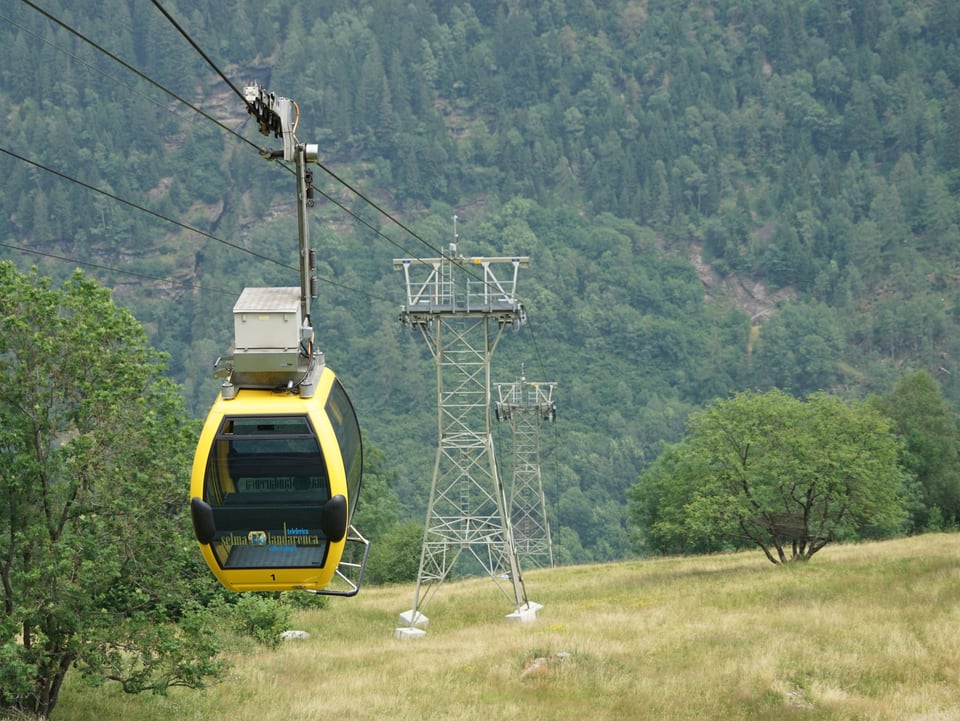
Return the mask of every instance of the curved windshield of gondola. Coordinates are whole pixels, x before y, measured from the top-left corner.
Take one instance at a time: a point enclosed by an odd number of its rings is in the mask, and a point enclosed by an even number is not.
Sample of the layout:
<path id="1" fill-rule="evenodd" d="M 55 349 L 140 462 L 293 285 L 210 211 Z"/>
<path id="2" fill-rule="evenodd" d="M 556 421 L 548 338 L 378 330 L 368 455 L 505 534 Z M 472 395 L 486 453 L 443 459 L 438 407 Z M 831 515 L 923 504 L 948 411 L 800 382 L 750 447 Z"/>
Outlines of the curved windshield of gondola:
<path id="1" fill-rule="evenodd" d="M 353 406 L 339 380 L 335 380 L 328 395 L 325 410 L 336 436 L 343 461 L 348 491 L 349 509 L 349 516 L 351 520 L 359 497 L 362 474 L 362 445 L 360 428 Z"/>
<path id="2" fill-rule="evenodd" d="M 320 529 L 323 505 L 330 499 L 329 481 L 324 458 L 308 416 L 299 416 L 225 417 L 213 442 L 205 474 L 204 499 L 213 509 L 216 534 L 211 546 L 222 568 L 323 567 L 329 543 Z"/>

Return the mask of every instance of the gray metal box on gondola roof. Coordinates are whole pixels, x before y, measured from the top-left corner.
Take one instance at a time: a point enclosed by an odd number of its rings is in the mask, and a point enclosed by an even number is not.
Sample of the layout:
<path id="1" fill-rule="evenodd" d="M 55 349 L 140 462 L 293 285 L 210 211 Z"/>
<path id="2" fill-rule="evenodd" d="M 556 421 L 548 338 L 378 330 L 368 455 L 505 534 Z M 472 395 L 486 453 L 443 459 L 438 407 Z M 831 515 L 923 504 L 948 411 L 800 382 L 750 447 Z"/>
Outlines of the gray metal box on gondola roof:
<path id="1" fill-rule="evenodd" d="M 235 325 L 235 351 L 263 350 L 290 351 L 296 353 L 300 345 L 303 320 L 301 316 L 300 289 L 296 287 L 256 287 L 244 289 L 233 309 Z"/>

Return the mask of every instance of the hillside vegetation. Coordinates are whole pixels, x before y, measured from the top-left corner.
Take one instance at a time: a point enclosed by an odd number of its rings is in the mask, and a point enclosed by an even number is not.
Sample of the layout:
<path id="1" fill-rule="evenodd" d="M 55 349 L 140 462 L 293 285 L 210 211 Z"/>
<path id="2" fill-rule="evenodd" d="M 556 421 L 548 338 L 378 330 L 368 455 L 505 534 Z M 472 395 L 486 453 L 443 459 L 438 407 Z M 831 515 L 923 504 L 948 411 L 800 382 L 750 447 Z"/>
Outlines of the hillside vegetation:
<path id="1" fill-rule="evenodd" d="M 822 721 L 954 719 L 960 714 L 957 690 L 960 679 L 960 535 L 929 535 L 896 541 L 831 547 L 809 563 L 773 567 L 758 552 L 638 561 L 537 571 L 526 575 L 529 597 L 545 605 L 536 622 L 512 625 L 502 618 L 511 609 L 488 578 L 445 584 L 428 610 L 431 620 L 427 637 L 412 642 L 393 638 L 398 613 L 410 606 L 409 587 L 382 587 L 297 616 L 295 626 L 312 634 L 308 640 L 286 642 L 275 651 L 251 649 L 249 640 L 237 646 L 230 673 L 205 692 L 174 692 L 165 697 L 127 697 L 114 688 L 90 689 L 72 677 L 51 721 L 92 721 L 105 718 L 135 718 L 139 721 L 214 721 L 249 718 L 271 721 L 328 718 L 406 721 L 496 721 L 521 718 L 555 721 L 574 719 L 713 719 L 777 721 L 790 717 Z"/>
<path id="2" fill-rule="evenodd" d="M 523 365 L 528 378 L 557 382 L 558 422 L 544 439 L 544 476 L 561 562 L 624 559 L 631 551 L 626 525 L 626 492 L 667 442 L 680 439 L 689 412 L 741 388 L 777 388 L 799 395 L 820 389 L 851 396 L 886 393 L 909 370 L 929 370 L 954 410 L 960 402 L 960 290 L 960 8 L 954 0 L 666 0 L 459 2 L 172 1 L 163 3 L 236 85 L 252 80 L 299 102 L 301 141 L 319 143 L 325 164 L 418 234 L 411 236 L 318 168 L 317 188 L 356 213 L 369 227 L 322 198 L 311 221 L 323 282 L 313 316 L 322 348 L 353 396 L 371 448 L 379 449 L 403 518 L 423 518 L 436 442 L 435 374 L 425 348 L 395 323 L 402 290 L 391 258 L 434 255 L 452 239 L 454 213 L 464 254 L 527 253 L 533 262 L 519 284 L 531 324 L 498 346 L 493 380 L 513 381 Z M 0 159 L 0 255 L 65 278 L 79 262 L 134 312 L 163 351 L 194 415 L 202 416 L 216 392 L 210 365 L 231 346 L 232 304 L 244 286 L 296 284 L 294 177 L 237 137 L 112 60 L 66 27 L 70 27 L 256 145 L 271 145 L 246 118 L 242 103 L 151 3 L 128 0 L 46 0 L 44 17 L 31 2 L 10 3 L 0 18 L 0 96 L 4 115 Z"/>

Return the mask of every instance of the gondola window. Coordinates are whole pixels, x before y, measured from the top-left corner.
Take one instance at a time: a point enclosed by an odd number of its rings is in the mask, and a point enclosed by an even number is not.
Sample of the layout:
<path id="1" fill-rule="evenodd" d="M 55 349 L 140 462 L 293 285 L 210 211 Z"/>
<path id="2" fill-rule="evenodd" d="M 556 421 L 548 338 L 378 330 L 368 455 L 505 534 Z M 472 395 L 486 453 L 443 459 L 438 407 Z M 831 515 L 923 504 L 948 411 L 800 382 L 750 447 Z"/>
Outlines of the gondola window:
<path id="1" fill-rule="evenodd" d="M 217 533 L 211 546 L 221 568 L 251 568 L 316 567 L 325 564 L 328 540 L 321 530 L 324 505 L 330 498 L 329 480 L 324 458 L 308 416 L 225 417 L 215 438 L 209 457 L 204 487 L 205 500 L 212 507 Z"/>

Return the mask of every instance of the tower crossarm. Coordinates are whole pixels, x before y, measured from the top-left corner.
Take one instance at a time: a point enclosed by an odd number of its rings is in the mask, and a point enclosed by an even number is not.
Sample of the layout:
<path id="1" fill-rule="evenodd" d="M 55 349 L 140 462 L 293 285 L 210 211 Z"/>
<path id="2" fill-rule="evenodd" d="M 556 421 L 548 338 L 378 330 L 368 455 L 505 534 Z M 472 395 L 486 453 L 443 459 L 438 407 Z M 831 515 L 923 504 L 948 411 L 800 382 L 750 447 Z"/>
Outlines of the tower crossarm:
<path id="1" fill-rule="evenodd" d="M 480 257 L 445 256 L 440 258 L 416 259 L 402 258 L 393 260 L 393 268 L 404 273 L 406 298 L 400 309 L 400 320 L 406 324 L 421 325 L 439 316 L 495 317 L 501 325 L 509 323 L 517 327 L 525 323 L 526 315 L 522 304 L 515 295 L 519 268 L 529 266 L 529 258 L 522 256 Z M 509 266 L 508 272 L 502 272 L 505 265 Z"/>
<path id="2" fill-rule="evenodd" d="M 508 421 L 519 415 L 529 415 L 536 418 L 540 421 L 554 421 L 556 416 L 556 404 L 553 399 L 553 391 L 556 386 L 556 382 L 527 382 L 524 378 L 515 382 L 507 383 L 497 383 L 499 399 L 496 405 L 497 420 Z"/>

